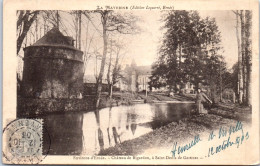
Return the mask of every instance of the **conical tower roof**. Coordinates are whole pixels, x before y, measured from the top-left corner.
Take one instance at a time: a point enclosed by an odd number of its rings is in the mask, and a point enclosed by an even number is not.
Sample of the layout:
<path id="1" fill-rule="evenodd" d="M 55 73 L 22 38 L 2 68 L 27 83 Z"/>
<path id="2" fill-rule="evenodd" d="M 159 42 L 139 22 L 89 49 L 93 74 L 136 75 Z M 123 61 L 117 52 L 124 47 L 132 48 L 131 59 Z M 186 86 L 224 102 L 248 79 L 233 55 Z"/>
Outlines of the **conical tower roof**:
<path id="1" fill-rule="evenodd" d="M 59 46 L 74 49 L 79 50 L 73 46 L 73 42 L 74 40 L 73 38 L 68 36 L 64 36 L 59 30 L 58 28 L 54 27 L 49 31 L 41 38 L 37 41 L 31 46 L 29 47 L 36 46 Z"/>

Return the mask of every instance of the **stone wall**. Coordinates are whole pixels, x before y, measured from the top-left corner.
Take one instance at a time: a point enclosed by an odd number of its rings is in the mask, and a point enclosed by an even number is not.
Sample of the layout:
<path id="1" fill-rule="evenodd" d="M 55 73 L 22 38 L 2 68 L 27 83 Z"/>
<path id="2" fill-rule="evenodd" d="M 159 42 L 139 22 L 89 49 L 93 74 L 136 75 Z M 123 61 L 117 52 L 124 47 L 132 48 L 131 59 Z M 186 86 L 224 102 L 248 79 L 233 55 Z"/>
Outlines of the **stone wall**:
<path id="1" fill-rule="evenodd" d="M 20 98 L 20 96 L 17 100 L 17 117 L 32 117 L 40 115 L 46 115 L 52 113 L 61 113 L 79 111 L 85 112 L 94 110 L 95 97 L 90 97 L 82 99 L 44 99 L 24 98 Z"/>
<path id="2" fill-rule="evenodd" d="M 25 48 L 24 65 L 22 86 L 21 88 L 23 97 L 38 98 L 75 98 L 78 94 L 83 92 L 83 71 L 82 52 L 78 50 L 61 46 L 31 46 Z"/>
<path id="3" fill-rule="evenodd" d="M 83 95 L 95 95 L 96 93 L 96 83 L 84 83 L 83 86 Z M 109 90 L 108 84 L 102 84 L 102 92 L 108 92 Z"/>

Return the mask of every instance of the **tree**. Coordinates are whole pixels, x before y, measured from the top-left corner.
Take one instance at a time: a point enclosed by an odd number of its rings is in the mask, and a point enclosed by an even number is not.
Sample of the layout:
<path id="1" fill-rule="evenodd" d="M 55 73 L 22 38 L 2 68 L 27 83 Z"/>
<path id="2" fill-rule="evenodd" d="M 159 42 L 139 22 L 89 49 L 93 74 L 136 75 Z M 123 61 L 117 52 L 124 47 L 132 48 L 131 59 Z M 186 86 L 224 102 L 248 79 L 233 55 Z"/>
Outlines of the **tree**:
<path id="1" fill-rule="evenodd" d="M 151 85 L 152 83 L 156 86 L 162 86 L 157 82 L 164 79 L 171 90 L 171 86 L 176 91 L 184 86 L 188 82 L 190 82 L 198 88 L 200 84 L 207 85 L 213 87 L 221 89 L 221 83 L 218 82 L 219 78 L 222 78 L 221 74 L 225 68 L 225 64 L 221 55 L 220 54 L 221 47 L 220 46 L 221 37 L 215 19 L 209 17 L 202 19 L 197 11 L 171 11 L 166 13 L 163 20 L 165 23 L 164 27 L 166 30 L 159 53 L 159 57 L 153 72 Z"/>
<path id="2" fill-rule="evenodd" d="M 118 41 L 114 40 L 111 40 L 111 46 L 110 57 L 108 67 L 107 78 L 109 89 L 109 94 L 110 98 L 112 98 L 113 90 L 113 86 L 118 82 L 121 75 L 120 74 L 121 66 L 119 60 L 122 60 L 123 58 L 124 53 L 122 53 L 122 49 L 125 47 L 122 40 L 121 42 L 118 38 Z M 113 58 L 113 54 L 115 54 L 115 57 Z M 113 63 L 112 60 L 113 59 L 114 59 Z"/>
<path id="3" fill-rule="evenodd" d="M 104 73 L 105 66 L 107 53 L 108 43 L 108 33 L 114 33 L 116 32 L 122 34 L 128 34 L 136 32 L 137 28 L 135 24 L 136 20 L 137 21 L 136 17 L 132 16 L 131 14 L 127 14 L 123 15 L 119 13 L 115 13 L 114 11 L 110 10 L 98 10 L 94 12 L 100 13 L 103 32 L 103 53 L 101 63 L 100 70 L 97 81 L 97 85 L 96 102 L 96 107 L 100 106 L 99 105 L 101 95 L 102 87 L 102 80 Z"/>
<path id="4" fill-rule="evenodd" d="M 245 27 L 245 54 L 246 66 L 247 76 L 246 89 L 247 93 L 246 99 L 246 103 L 248 106 L 252 106 L 252 96 L 251 92 L 252 84 L 251 86 L 252 79 L 251 81 L 252 67 L 252 43 L 251 39 L 252 29 L 252 11 L 246 10 L 245 13 L 245 20 L 246 18 Z"/>
<path id="5" fill-rule="evenodd" d="M 92 34 L 89 38 L 88 36 L 89 30 L 89 21 L 88 19 L 86 30 L 86 34 L 85 43 L 83 43 L 84 52 L 83 56 L 84 68 L 84 74 L 85 76 L 87 64 L 89 59 L 94 55 L 96 54 L 94 52 L 90 52 L 91 45 L 94 38 L 95 32 L 93 33 Z"/>
<path id="6" fill-rule="evenodd" d="M 235 92 L 238 99 L 239 101 L 240 99 L 240 95 L 239 80 L 239 76 L 238 78 L 239 72 L 239 64 L 238 62 L 236 63 L 232 66 L 232 76 L 231 74 L 232 79 L 231 84 L 234 92 Z"/>
<path id="7" fill-rule="evenodd" d="M 244 104 L 246 100 L 246 85 L 247 77 L 246 66 L 245 47 L 245 19 L 244 12 L 242 9 L 240 12 L 241 31 L 241 48 L 242 62 L 243 82 L 243 98 L 242 100 Z"/>
<path id="8" fill-rule="evenodd" d="M 164 19 L 165 23 L 164 27 L 166 29 L 166 33 L 164 35 L 163 42 L 159 52 L 160 54 L 159 62 L 158 66 L 161 66 L 160 63 L 165 63 L 169 65 L 166 65 L 167 68 L 165 72 L 167 72 L 166 81 L 170 86 L 170 87 L 174 87 L 175 90 L 177 90 L 177 85 L 181 83 L 183 78 L 182 76 L 183 74 L 182 70 L 180 68 L 182 62 L 181 61 L 181 48 L 187 40 L 189 31 L 189 12 L 185 11 L 172 11 L 168 13 L 167 12 Z"/>
<path id="9" fill-rule="evenodd" d="M 49 29 L 49 28 L 53 27 L 57 27 L 59 30 L 61 27 L 61 20 L 60 11 L 56 10 L 43 10 L 45 11 L 40 11 L 39 15 L 40 13 L 40 15 L 43 19 L 45 23 L 44 23 L 45 25 L 43 26 L 47 26 L 45 30 L 45 34 Z"/>
<path id="10" fill-rule="evenodd" d="M 239 31 L 239 17 L 240 15 L 238 11 L 234 12 L 236 15 L 236 34 L 237 38 L 238 50 L 238 84 L 239 86 L 238 87 L 239 101 L 240 105 L 243 101 L 243 73 L 242 62 L 242 58 L 241 45 Z"/>
<path id="11" fill-rule="evenodd" d="M 242 10 L 238 11 L 233 11 L 236 16 L 237 24 L 236 28 L 238 44 L 238 65 L 239 70 L 238 75 L 239 79 L 238 84 L 239 82 L 239 102 L 240 104 L 251 105 L 251 68 L 252 64 L 251 60 L 252 56 L 251 47 L 251 30 L 252 26 L 251 25 L 252 20 L 251 11 L 247 11 Z M 239 25 L 239 20 L 241 26 L 240 31 L 240 35 L 238 29 Z M 241 35 L 241 43 L 239 38 Z"/>
<path id="12" fill-rule="evenodd" d="M 152 76 L 150 76 L 150 81 L 148 83 L 150 88 L 153 88 L 158 89 L 162 87 L 166 87 L 166 75 L 164 73 L 166 72 L 167 68 L 165 64 L 161 63 L 158 63 L 158 62 L 152 65 Z"/>
<path id="13" fill-rule="evenodd" d="M 39 14 L 39 11 L 35 11 L 25 10 L 27 11 L 19 10 L 21 11 L 17 11 L 18 18 L 17 23 L 17 54 L 18 54 L 21 48 L 23 42 L 31 26 L 36 19 L 38 14 Z"/>
<path id="14" fill-rule="evenodd" d="M 79 9 L 78 14 L 78 20 L 79 20 L 78 24 L 79 30 L 78 39 L 79 43 L 78 44 L 78 48 L 81 49 L 81 31 L 82 27 L 81 29 L 82 24 L 82 20 L 81 15 L 82 17 L 82 13 Z"/>
<path id="15" fill-rule="evenodd" d="M 107 75 L 108 89 L 109 95 L 111 99 L 112 97 L 112 91 L 111 93 L 112 90 L 112 86 L 114 85 L 112 85 L 110 77 L 111 73 L 112 58 L 112 51 L 113 53 L 112 48 L 112 40 L 110 40 L 110 54 L 108 68 Z"/>
<path id="16" fill-rule="evenodd" d="M 81 49 L 81 44 L 82 38 L 81 40 L 82 32 L 82 12 L 84 11 L 78 10 L 69 12 L 73 17 L 73 29 L 75 32 L 75 47 L 79 49 Z M 88 30 L 88 27 L 87 28 Z"/>
<path id="17" fill-rule="evenodd" d="M 97 84 L 96 101 L 96 108 L 98 108 L 100 100 L 102 87 L 102 80 L 104 72 L 105 63 L 107 54 L 107 37 L 108 39 L 107 32 L 107 21 L 109 12 L 112 12 L 110 11 L 99 11 L 100 15 L 101 15 L 101 19 L 103 30 L 103 55 L 102 57 L 100 70 L 97 80 Z"/>

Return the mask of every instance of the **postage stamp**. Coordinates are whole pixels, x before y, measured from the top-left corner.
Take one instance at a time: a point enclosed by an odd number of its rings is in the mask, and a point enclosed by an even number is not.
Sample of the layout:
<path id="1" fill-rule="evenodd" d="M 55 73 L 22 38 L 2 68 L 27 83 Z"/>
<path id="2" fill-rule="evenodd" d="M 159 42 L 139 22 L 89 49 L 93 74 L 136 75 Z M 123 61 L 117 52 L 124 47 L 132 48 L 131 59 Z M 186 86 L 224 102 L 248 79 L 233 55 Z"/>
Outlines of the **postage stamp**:
<path id="1" fill-rule="evenodd" d="M 11 122 L 4 128 L 3 135 L 4 144 L 3 149 L 3 155 L 8 162 L 10 162 L 14 164 L 37 164 L 41 161 L 43 157 L 42 152 L 43 138 L 42 127 L 43 123 L 41 119 L 18 119 Z"/>

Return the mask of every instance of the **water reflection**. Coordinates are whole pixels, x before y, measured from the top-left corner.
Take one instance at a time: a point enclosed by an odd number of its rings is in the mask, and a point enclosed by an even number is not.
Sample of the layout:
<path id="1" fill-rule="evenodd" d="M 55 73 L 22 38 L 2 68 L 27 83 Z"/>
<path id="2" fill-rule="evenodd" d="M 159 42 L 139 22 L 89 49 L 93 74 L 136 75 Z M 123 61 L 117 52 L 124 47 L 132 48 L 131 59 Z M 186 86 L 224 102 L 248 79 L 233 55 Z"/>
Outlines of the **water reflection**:
<path id="1" fill-rule="evenodd" d="M 46 127 L 48 134 L 44 134 L 43 141 L 45 143 L 49 142 L 49 138 L 51 141 L 50 150 L 48 145 L 43 145 L 44 148 L 43 151 L 46 152 L 48 151 L 48 154 L 53 155 L 63 155 L 72 154 L 70 155 L 77 154 L 81 154 L 83 147 L 83 123 L 83 114 L 77 113 L 79 114 L 73 114 L 69 113 L 69 114 L 47 116 L 43 117 L 44 121 L 44 126 Z"/>
<path id="2" fill-rule="evenodd" d="M 102 150 L 120 143 L 124 141 L 138 137 L 151 131 L 154 129 L 167 124 L 173 121 L 177 121 L 186 115 L 187 110 L 192 110 L 193 104 L 170 103 L 172 104 L 139 104 L 131 106 L 122 106 L 106 108 L 96 111 L 85 113 L 71 113 L 59 115 L 49 115 L 44 117 L 47 128 L 51 136 L 51 149 L 50 154 L 56 154 L 60 155 L 71 154 L 80 154 L 89 155 L 98 154 Z"/>

